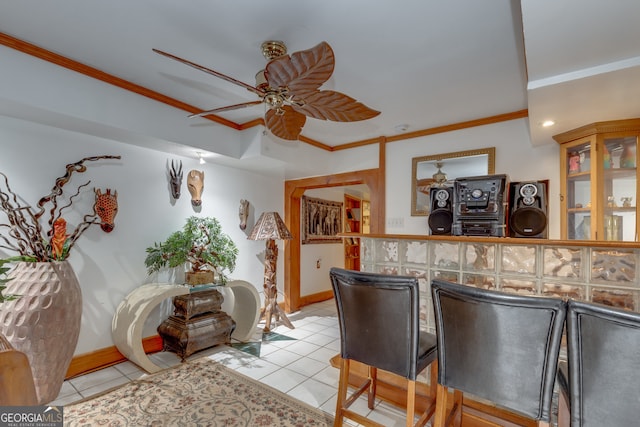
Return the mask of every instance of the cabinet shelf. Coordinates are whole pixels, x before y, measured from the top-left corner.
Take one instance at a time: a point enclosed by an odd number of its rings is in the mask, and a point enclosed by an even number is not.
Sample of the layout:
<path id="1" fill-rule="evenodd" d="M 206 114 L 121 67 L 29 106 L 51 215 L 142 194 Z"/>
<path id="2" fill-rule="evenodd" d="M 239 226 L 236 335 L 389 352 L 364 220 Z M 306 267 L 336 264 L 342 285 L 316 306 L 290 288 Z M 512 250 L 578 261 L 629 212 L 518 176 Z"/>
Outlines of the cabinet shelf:
<path id="1" fill-rule="evenodd" d="M 636 210 L 636 206 L 631 206 L 633 207 L 609 207 L 605 208 L 605 213 L 609 214 L 610 213 L 616 213 L 621 212 L 619 213 L 628 212 L 635 212 Z"/>
<path id="2" fill-rule="evenodd" d="M 361 199 L 345 194 L 344 197 L 344 227 L 346 232 L 360 233 L 362 231 L 361 222 L 361 211 L 362 203 Z M 344 263 L 346 269 L 356 270 L 360 270 L 360 243 L 359 238 L 344 238 Z"/>
<path id="3" fill-rule="evenodd" d="M 604 173 L 605 179 L 633 178 L 636 178 L 637 171 L 635 167 L 633 168 L 620 168 L 604 169 Z"/>
<path id="4" fill-rule="evenodd" d="M 591 174 L 588 170 L 587 172 L 581 172 L 571 173 L 567 175 L 567 179 L 573 181 L 589 181 L 591 178 Z"/>

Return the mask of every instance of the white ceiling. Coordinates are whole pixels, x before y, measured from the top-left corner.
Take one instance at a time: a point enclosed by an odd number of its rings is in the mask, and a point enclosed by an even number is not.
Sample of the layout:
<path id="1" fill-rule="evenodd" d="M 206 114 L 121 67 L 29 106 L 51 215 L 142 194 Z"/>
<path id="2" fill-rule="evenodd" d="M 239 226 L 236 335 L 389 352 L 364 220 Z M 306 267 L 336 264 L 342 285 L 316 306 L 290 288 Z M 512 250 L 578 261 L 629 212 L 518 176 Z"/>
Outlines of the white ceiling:
<path id="1" fill-rule="evenodd" d="M 320 2 L 283 0 L 193 0 L 187 1 L 165 0 L 19 0 L 0 3 L 0 31 L 204 110 L 258 99 L 253 94 L 237 86 L 154 53 L 151 48 L 163 50 L 254 85 L 254 74 L 265 66 L 259 45 L 266 40 L 283 40 L 291 52 L 312 48 L 323 39 L 332 46 L 336 59 L 335 73 L 322 88 L 340 91 L 383 113 L 370 120 L 351 123 L 337 123 L 308 119 L 302 135 L 331 146 L 382 136 L 397 135 L 397 126 L 406 124 L 410 132 L 529 108 L 533 144 L 552 143 L 551 135 L 593 121 L 640 116 L 640 3 L 636 0 L 522 0 L 379 1 L 351 0 L 327 0 Z M 219 116 L 241 124 L 264 115 L 263 105 L 222 113 Z M 548 117 L 557 120 L 557 126 L 548 131 L 537 124 Z M 185 111 L 175 109 L 176 115 L 188 115 Z"/>

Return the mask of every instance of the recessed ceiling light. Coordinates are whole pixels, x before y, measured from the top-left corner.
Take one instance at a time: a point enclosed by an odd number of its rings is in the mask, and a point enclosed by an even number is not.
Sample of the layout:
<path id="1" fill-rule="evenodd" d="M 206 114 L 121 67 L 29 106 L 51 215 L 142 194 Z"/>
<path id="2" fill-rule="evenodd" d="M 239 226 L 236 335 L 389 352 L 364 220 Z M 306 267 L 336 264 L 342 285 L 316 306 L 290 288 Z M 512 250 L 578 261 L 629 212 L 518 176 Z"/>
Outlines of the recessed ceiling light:
<path id="1" fill-rule="evenodd" d="M 400 124 L 395 126 L 395 130 L 398 132 L 404 132 L 408 130 L 409 129 L 409 125 L 407 124 Z"/>
<path id="2" fill-rule="evenodd" d="M 546 120 L 542 122 L 542 126 L 545 127 L 549 127 L 555 125 L 555 121 L 551 120 Z"/>

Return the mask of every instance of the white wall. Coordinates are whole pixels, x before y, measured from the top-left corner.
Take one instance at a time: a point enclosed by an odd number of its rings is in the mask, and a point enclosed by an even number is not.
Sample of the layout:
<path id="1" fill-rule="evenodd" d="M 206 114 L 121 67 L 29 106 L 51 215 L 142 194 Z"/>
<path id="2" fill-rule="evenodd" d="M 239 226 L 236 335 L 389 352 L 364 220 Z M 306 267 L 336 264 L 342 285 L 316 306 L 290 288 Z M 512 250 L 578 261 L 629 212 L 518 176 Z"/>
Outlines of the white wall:
<path id="1" fill-rule="evenodd" d="M 519 119 L 506 122 L 390 143 L 386 147 L 386 233 L 423 235 L 428 233 L 427 216 L 411 217 L 411 166 L 413 157 L 489 147 L 496 147 L 495 173 L 508 175 L 511 181 L 540 180 L 549 179 L 549 238 L 559 238 L 559 146 L 554 142 L 547 145 L 533 147 L 530 142 L 527 119 Z M 332 266 L 344 266 L 343 245 L 301 245 L 301 296 L 329 290 L 328 269 Z M 307 190 L 304 195 L 332 200 L 343 201 L 345 188 L 335 188 Z M 332 154 L 337 157 L 336 163 L 344 165 L 347 158 L 353 159 L 354 150 L 344 150 Z M 377 160 L 377 145 L 370 145 L 370 151 L 359 153 L 367 157 L 366 163 L 356 162 L 358 166 Z M 321 269 L 316 268 L 318 258 L 321 260 Z M 356 166 L 350 170 L 358 170 Z"/>
<path id="2" fill-rule="evenodd" d="M 214 216 L 220 220 L 224 231 L 234 239 L 240 250 L 238 265 L 232 277 L 249 281 L 262 293 L 264 242 L 247 241 L 246 237 L 261 212 L 268 210 L 283 211 L 282 177 L 261 175 L 211 163 L 200 166 L 194 158 L 169 156 L 161 152 L 96 137 L 0 116 L 0 136 L 3 152 L 0 162 L 0 171 L 9 177 L 11 187 L 29 203 L 35 204 L 39 198 L 49 193 L 55 179 L 65 173 L 65 165 L 87 156 L 106 154 L 122 154 L 122 160 L 90 163 L 85 174 L 76 174 L 64 190 L 70 190 L 87 181 L 92 181 L 89 187 L 110 188 L 118 191 L 120 208 L 113 233 L 105 234 L 97 227 L 91 227 L 77 243 L 70 258 L 81 284 L 84 300 L 82 328 L 76 354 L 82 354 L 113 345 L 110 329 L 115 308 L 130 291 L 146 282 L 174 280 L 178 276 L 147 277 L 144 266 L 145 248 L 164 239 L 172 232 L 180 228 L 189 215 Z M 528 139 L 527 120 L 523 119 L 387 144 L 387 166 L 386 213 L 388 219 L 402 218 L 403 227 L 385 228 L 387 233 L 426 234 L 426 217 L 411 217 L 411 157 L 492 146 L 496 146 L 496 173 L 507 173 L 511 180 L 550 179 L 550 237 L 557 238 L 559 234 L 559 147 L 555 144 L 533 148 Z M 328 271 L 330 266 L 344 266 L 342 244 L 302 245 L 301 252 L 301 296 L 329 290 Z M 191 205 L 185 179 L 181 198 L 173 204 L 170 196 L 166 168 L 171 159 L 182 159 L 185 171 L 197 169 L 206 171 L 202 210 L 196 211 Z M 238 200 L 245 198 L 251 202 L 248 228 L 243 232 L 238 227 Z M 308 196 L 343 201 L 344 188 L 309 190 Z M 163 307 L 151 316 L 144 335 L 154 335 L 155 328 L 171 308 Z M 359 153 L 367 158 L 352 170 L 377 162 L 377 148 Z M 342 159 L 353 157 L 352 150 L 334 152 L 337 164 L 343 164 Z M 279 289 L 283 289 L 283 274 L 277 276 Z M 284 260 L 282 256 L 278 260 L 278 269 L 283 272 Z M 90 197 L 83 202 L 90 208 Z"/>
<path id="3" fill-rule="evenodd" d="M 554 142 L 547 145 L 533 147 L 530 141 L 527 118 L 504 122 L 396 142 L 387 144 L 386 157 L 386 233 L 423 235 L 428 233 L 427 216 L 411 216 L 411 177 L 413 157 L 489 147 L 496 147 L 495 174 L 507 174 L 511 181 L 540 180 L 549 179 L 549 237 L 558 239 L 560 234 L 559 205 L 560 184 L 559 179 L 559 145 Z M 394 226 L 399 223 L 404 225 Z"/>
<path id="4" fill-rule="evenodd" d="M 115 228 L 109 235 L 94 225 L 76 242 L 69 259 L 77 274 L 83 293 L 83 311 L 82 326 L 76 354 L 82 354 L 114 345 L 111 336 L 111 321 L 117 306 L 130 291 L 147 282 L 171 279 L 167 274 L 148 278 L 144 266 L 145 248 L 163 240 L 172 232 L 180 229 L 189 215 L 214 216 L 221 222 L 223 231 L 231 236 L 239 248 L 237 267 L 230 277 L 249 281 L 262 293 L 264 241 L 247 241 L 247 236 L 260 213 L 267 210 L 283 212 L 282 177 L 267 176 L 209 163 L 200 166 L 193 158 L 170 156 L 160 152 L 86 135 L 0 116 L 0 138 L 2 148 L 0 171 L 7 175 L 12 189 L 31 205 L 50 192 L 56 178 L 64 175 L 66 165 L 84 157 L 107 154 L 121 155 L 123 159 L 88 163 L 86 173 L 74 173 L 70 182 L 64 187 L 65 193 L 75 191 L 77 186 L 91 180 L 86 193 L 75 206 L 91 209 L 94 188 L 111 188 L 118 191 L 119 211 L 115 221 Z M 186 172 L 192 169 L 204 170 L 205 174 L 202 208 L 196 211 L 190 204 L 190 196 L 186 187 Z M 173 204 L 168 186 L 167 165 L 173 159 L 182 160 L 185 173 L 181 197 Z M 245 231 L 240 230 L 238 212 L 240 198 L 251 202 L 249 224 Z M 161 313 L 151 317 L 144 336 L 154 335 L 161 318 Z M 282 289 L 283 277 L 278 276 L 279 288 Z M 283 260 L 279 259 L 279 270 L 283 271 Z M 0 223 L 6 223 L 5 217 L 0 214 Z M 2 250 L 0 257 L 12 254 Z"/>

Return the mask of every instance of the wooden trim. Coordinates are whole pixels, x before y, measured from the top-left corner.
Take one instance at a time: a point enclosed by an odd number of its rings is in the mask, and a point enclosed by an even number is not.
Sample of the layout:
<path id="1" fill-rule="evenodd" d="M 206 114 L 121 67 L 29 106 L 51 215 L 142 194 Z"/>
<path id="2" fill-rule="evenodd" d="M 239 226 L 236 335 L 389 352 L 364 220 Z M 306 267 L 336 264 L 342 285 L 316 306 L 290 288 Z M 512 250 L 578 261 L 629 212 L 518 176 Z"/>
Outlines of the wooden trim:
<path id="1" fill-rule="evenodd" d="M 201 109 L 144 87 L 89 66 L 13 37 L 0 32 L 0 44 L 54 64 L 115 86 L 138 94 L 168 105 L 188 112 L 192 114 L 198 113 L 202 111 Z M 237 130 L 240 130 L 240 125 L 218 116 L 212 115 L 205 116 L 206 118 Z"/>
<path id="2" fill-rule="evenodd" d="M 18 51 L 79 73 L 165 104 L 194 114 L 201 113 L 201 109 L 105 72 L 24 41 L 0 32 L 0 44 Z M 521 118 L 528 117 L 528 109 L 478 119 L 425 129 L 387 137 L 383 136 L 349 143 L 338 146 L 331 146 L 301 135 L 298 140 L 305 143 L 330 152 L 348 149 L 378 143 L 382 137 L 388 142 L 392 142 L 484 125 Z M 214 114 L 202 117 L 239 131 L 265 124 L 263 118 L 255 119 L 245 123 L 239 124 Z"/>
<path id="3" fill-rule="evenodd" d="M 111 366 L 127 360 L 125 356 L 120 353 L 115 346 L 101 349 L 91 352 L 76 356 L 72 360 L 66 374 L 65 379 L 71 378 Z M 162 351 L 163 347 L 163 343 L 162 339 L 159 335 L 143 338 L 142 343 L 145 353 L 153 353 Z"/>
<path id="4" fill-rule="evenodd" d="M 371 211 L 370 220 L 370 233 L 382 233 L 385 231 L 386 213 L 386 145 L 387 141 L 386 138 L 382 137 L 379 142 L 379 154 L 377 184 L 376 196 L 370 195 L 371 199 L 376 199 L 376 205 L 371 204 L 370 207 Z M 373 193 L 374 189 L 370 188 L 370 189 Z"/>
<path id="5" fill-rule="evenodd" d="M 634 119 L 617 120 L 592 123 L 560 134 L 554 135 L 553 138 L 557 143 L 563 144 L 578 139 L 593 135 L 605 133 L 626 132 L 635 132 L 640 131 L 640 121 L 639 117 Z"/>
<path id="6" fill-rule="evenodd" d="M 384 177 L 380 177 L 382 169 L 378 168 L 332 175 L 285 181 L 284 194 L 285 203 L 284 214 L 284 222 L 292 233 L 293 239 L 284 241 L 285 262 L 284 281 L 285 311 L 289 312 L 298 310 L 302 305 L 302 300 L 300 294 L 300 279 L 301 275 L 300 268 L 301 249 L 300 226 L 301 222 L 300 211 L 301 198 L 306 189 L 324 188 L 362 184 L 367 184 L 371 192 L 371 212 L 384 212 L 384 200 L 385 186 L 380 186 L 380 182 L 384 182 Z M 371 230 L 376 232 L 381 230 L 375 229 L 385 222 L 384 217 L 374 218 L 372 214 Z"/>
<path id="7" fill-rule="evenodd" d="M 528 117 L 528 109 L 524 109 L 516 111 L 467 121 L 466 121 L 409 132 L 398 135 L 388 136 L 384 137 L 387 142 L 395 142 L 425 136 L 448 132 L 503 122 Z M 381 137 L 374 138 L 358 141 L 334 147 L 335 151 L 357 147 L 372 144 L 379 142 Z"/>
<path id="8" fill-rule="evenodd" d="M 302 142 L 304 142 L 315 147 L 328 151 L 332 152 L 335 151 L 335 148 L 320 142 L 307 137 L 303 135 L 300 135 L 298 139 Z"/>
<path id="9" fill-rule="evenodd" d="M 309 295 L 300 297 L 299 302 L 300 306 L 304 306 L 321 302 L 332 299 L 334 296 L 333 291 L 329 290 Z"/>
<path id="10" fill-rule="evenodd" d="M 421 235 L 388 234 L 376 233 L 371 234 L 351 233 L 339 233 L 340 237 L 372 238 L 414 240 L 427 240 L 491 244 L 495 243 L 513 245 L 540 245 L 551 246 L 574 247 L 582 247 L 624 249 L 636 249 L 640 248 L 640 242 L 588 240 L 566 240 L 527 238 L 500 237 L 484 236 L 463 236 L 441 235 Z"/>

